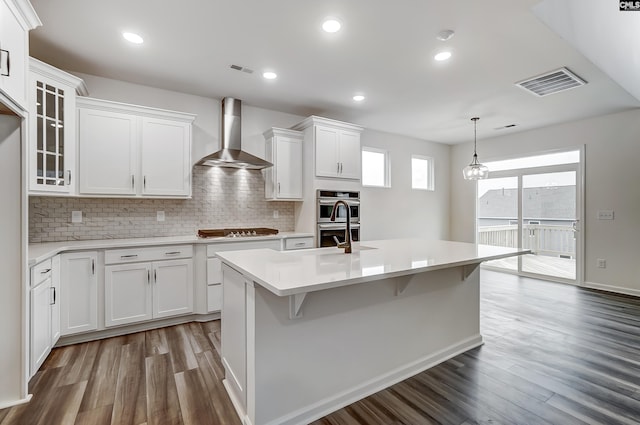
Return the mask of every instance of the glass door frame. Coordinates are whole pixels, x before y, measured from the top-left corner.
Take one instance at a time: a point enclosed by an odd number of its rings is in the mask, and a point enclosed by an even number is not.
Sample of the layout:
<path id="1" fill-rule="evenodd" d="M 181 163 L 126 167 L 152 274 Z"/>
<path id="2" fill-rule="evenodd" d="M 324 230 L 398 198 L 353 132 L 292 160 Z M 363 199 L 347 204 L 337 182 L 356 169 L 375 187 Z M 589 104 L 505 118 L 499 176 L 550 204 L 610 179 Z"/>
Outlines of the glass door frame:
<path id="1" fill-rule="evenodd" d="M 564 151 L 579 151 L 580 161 L 575 163 L 523 168 L 500 171 L 490 171 L 490 178 L 517 178 L 518 206 L 518 246 L 523 247 L 523 176 L 530 175 L 572 171 L 576 173 L 576 233 L 576 276 L 576 280 L 530 272 L 522 271 L 522 256 L 518 257 L 517 271 L 483 265 L 485 268 L 507 273 L 516 274 L 520 276 L 564 283 L 580 286 L 584 286 L 584 178 L 584 146 L 574 148 L 525 154 L 516 157 L 524 157 Z M 476 182 L 476 197 L 475 238 L 478 239 L 478 216 L 477 212 L 478 200 L 477 194 L 478 190 Z"/>

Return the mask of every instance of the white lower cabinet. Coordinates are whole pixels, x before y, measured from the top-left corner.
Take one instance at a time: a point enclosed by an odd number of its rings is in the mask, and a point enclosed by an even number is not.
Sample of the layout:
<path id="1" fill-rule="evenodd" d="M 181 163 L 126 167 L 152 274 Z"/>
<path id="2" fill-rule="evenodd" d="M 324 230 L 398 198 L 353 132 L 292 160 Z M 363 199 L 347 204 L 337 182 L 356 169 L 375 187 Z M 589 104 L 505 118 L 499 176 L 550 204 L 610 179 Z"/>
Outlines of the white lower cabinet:
<path id="1" fill-rule="evenodd" d="M 56 256 L 31 267 L 30 291 L 30 376 L 34 375 L 42 364 L 59 338 L 60 332 L 59 285 L 59 257 Z"/>
<path id="2" fill-rule="evenodd" d="M 193 312 L 193 264 L 191 247 L 180 249 L 168 247 L 161 249 L 167 252 L 162 253 L 156 248 L 133 250 L 119 250 L 105 253 L 105 258 L 114 258 L 118 256 L 124 260 L 134 260 L 138 258 L 148 258 L 157 255 L 182 255 L 190 258 L 136 263 L 105 265 L 105 326 L 107 327 L 185 314 Z"/>
<path id="3" fill-rule="evenodd" d="M 98 306 L 97 257 L 97 251 L 85 251 L 80 252 L 65 253 L 60 255 L 60 271 L 61 291 L 60 295 L 61 301 L 60 305 L 61 311 L 61 336 L 96 330 L 98 325 Z"/>
<path id="4" fill-rule="evenodd" d="M 281 240 L 246 241 L 209 244 L 207 248 L 207 312 L 212 312 L 221 311 L 223 298 L 222 275 L 222 264 L 220 259 L 214 257 L 216 252 L 266 248 L 276 250 L 281 250 Z"/>

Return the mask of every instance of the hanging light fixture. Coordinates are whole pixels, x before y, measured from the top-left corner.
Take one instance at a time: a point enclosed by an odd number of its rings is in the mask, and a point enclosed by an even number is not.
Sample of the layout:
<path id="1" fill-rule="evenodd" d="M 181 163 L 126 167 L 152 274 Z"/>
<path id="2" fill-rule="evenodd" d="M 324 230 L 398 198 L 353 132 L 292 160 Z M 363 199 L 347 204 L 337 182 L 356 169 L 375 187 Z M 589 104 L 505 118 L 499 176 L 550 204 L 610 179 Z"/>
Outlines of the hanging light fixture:
<path id="1" fill-rule="evenodd" d="M 488 167 L 478 162 L 476 150 L 477 142 L 477 121 L 481 118 L 477 117 L 470 118 L 474 123 L 474 153 L 473 158 L 471 163 L 463 169 L 463 175 L 465 180 L 475 180 L 484 179 L 488 178 L 489 172 Z"/>

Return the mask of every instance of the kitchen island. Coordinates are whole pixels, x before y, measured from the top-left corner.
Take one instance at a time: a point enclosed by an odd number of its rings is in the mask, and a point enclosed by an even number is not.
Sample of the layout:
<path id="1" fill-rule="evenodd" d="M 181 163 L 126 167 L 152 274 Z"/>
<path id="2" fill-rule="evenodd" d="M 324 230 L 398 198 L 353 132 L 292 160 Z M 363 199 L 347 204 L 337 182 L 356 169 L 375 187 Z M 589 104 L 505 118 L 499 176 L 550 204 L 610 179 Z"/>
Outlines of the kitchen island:
<path id="1" fill-rule="evenodd" d="M 225 386 L 243 423 L 252 425 L 279 424 L 306 424 L 344 406 L 429 368 L 449 358 L 482 344 L 479 323 L 479 264 L 483 261 L 524 254 L 530 251 L 456 242 L 415 239 L 397 239 L 354 244 L 353 254 L 345 254 L 340 248 L 324 248 L 285 252 L 262 249 L 217 253 L 223 264 L 222 358 L 225 371 Z"/>

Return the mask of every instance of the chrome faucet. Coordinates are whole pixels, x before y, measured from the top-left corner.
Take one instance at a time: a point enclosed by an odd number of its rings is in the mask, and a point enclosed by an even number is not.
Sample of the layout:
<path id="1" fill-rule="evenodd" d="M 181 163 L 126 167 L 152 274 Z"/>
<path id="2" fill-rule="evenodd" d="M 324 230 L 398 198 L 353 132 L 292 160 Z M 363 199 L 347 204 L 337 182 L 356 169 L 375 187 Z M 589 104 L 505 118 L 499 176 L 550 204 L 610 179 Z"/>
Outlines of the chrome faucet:
<path id="1" fill-rule="evenodd" d="M 332 222 L 335 221 L 338 208 L 338 205 L 342 203 L 346 210 L 346 222 L 345 243 L 338 243 L 338 248 L 344 248 L 346 253 L 352 253 L 351 238 L 351 225 L 350 223 L 351 219 L 350 208 L 348 204 L 343 200 L 338 200 L 334 204 L 330 219 Z"/>

